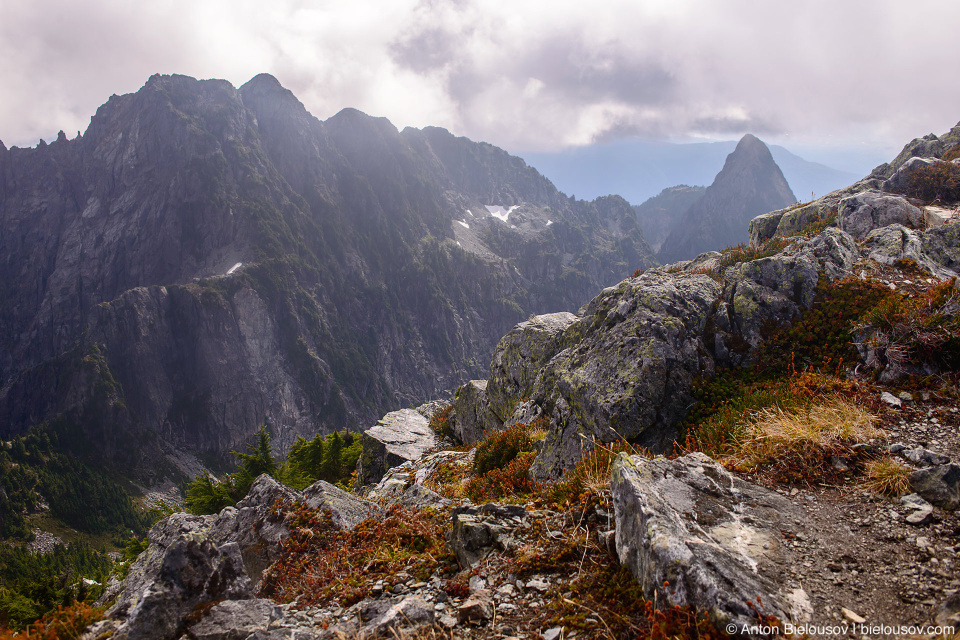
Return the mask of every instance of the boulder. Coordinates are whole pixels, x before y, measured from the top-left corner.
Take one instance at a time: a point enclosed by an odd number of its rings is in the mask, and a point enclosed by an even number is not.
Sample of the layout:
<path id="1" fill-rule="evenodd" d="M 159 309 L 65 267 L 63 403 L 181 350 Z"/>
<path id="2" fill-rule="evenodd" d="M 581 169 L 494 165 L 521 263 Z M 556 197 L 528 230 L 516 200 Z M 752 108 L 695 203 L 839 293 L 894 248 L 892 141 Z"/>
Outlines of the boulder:
<path id="1" fill-rule="evenodd" d="M 469 452 L 442 451 L 427 455 L 415 461 L 408 461 L 389 470 L 379 482 L 367 492 L 366 498 L 373 502 L 390 504 L 400 502 L 407 506 L 428 506 L 441 509 L 448 501 L 423 486 L 426 481 L 440 471 L 442 467 L 457 467 L 466 468 L 472 465 L 474 450 Z M 422 498 L 425 504 L 416 504 Z"/>
<path id="2" fill-rule="evenodd" d="M 188 632 L 190 640 L 246 640 L 253 633 L 259 631 L 266 632 L 272 621 L 283 619 L 283 613 L 279 606 L 271 600 L 263 599 L 251 599 L 249 600 L 228 600 L 214 605 L 197 623 L 190 626 Z"/>
<path id="3" fill-rule="evenodd" d="M 109 617 L 123 619 L 113 636 L 119 640 L 173 640 L 180 637 L 185 630 L 186 618 L 201 605 L 226 600 L 250 599 L 253 594 L 253 586 L 245 571 L 240 549 L 236 543 L 229 543 L 218 547 L 205 534 L 185 534 L 173 542 L 164 552 L 156 574 L 149 576 L 149 582 L 144 590 L 120 601 L 107 612 Z"/>
<path id="4" fill-rule="evenodd" d="M 254 583 L 259 581 L 267 567 L 277 559 L 280 542 L 290 535 L 283 518 L 271 515 L 271 506 L 278 501 L 293 503 L 303 498 L 298 492 L 281 484 L 267 474 L 263 474 L 255 480 L 246 497 L 237 504 L 236 508 L 226 508 L 217 515 L 208 532 L 211 539 L 217 544 L 236 543 L 240 548 L 247 574 Z"/>
<path id="5" fill-rule="evenodd" d="M 909 480 L 912 490 L 922 498 L 935 506 L 948 511 L 954 511 L 960 508 L 960 465 L 953 463 L 915 470 L 910 476 Z"/>
<path id="6" fill-rule="evenodd" d="M 351 529 L 365 519 L 374 516 L 377 510 L 376 504 L 347 492 L 321 479 L 303 490 L 302 500 L 308 507 L 319 510 L 329 511 L 334 525 L 338 528 L 344 530 Z"/>
<path id="7" fill-rule="evenodd" d="M 509 419 L 517 403 L 530 396 L 540 370 L 562 347 L 562 339 L 566 331 L 578 318 L 572 313 L 562 312 L 537 316 L 517 325 L 499 341 L 491 361 L 489 383 L 487 390 L 490 407 L 501 423 Z"/>
<path id="8" fill-rule="evenodd" d="M 456 440 L 463 444 L 471 444 L 481 439 L 486 434 L 502 428 L 502 423 L 492 410 L 487 394 L 488 382 L 484 380 L 471 380 L 456 390 L 450 417 L 451 430 Z"/>
<path id="9" fill-rule="evenodd" d="M 718 305 L 714 320 L 713 335 L 707 337 L 719 364 L 738 366 L 748 363 L 763 340 L 763 328 L 772 323 L 781 326 L 789 325 L 800 312 L 813 304 L 819 279 L 822 275 L 829 281 L 849 275 L 858 257 L 857 245 L 849 235 L 835 228 L 829 228 L 812 239 L 798 238 L 777 254 L 731 266 L 725 271 L 723 299 Z"/>
<path id="10" fill-rule="evenodd" d="M 527 515 L 524 507 L 513 505 L 499 505 L 491 503 L 479 507 L 469 506 L 455 508 L 452 514 L 452 526 L 446 537 L 446 545 L 449 551 L 453 552 L 462 568 L 471 568 L 477 565 L 481 560 L 492 552 L 510 549 L 515 544 L 511 531 L 527 523 Z"/>
<path id="11" fill-rule="evenodd" d="M 437 446 L 437 438 L 424 415 L 413 409 L 401 409 L 387 414 L 374 426 L 364 432 L 362 436 L 362 452 L 358 463 L 356 487 L 374 484 L 380 480 L 388 469 L 399 465 L 408 460 L 415 460 L 428 450 Z"/>
<path id="12" fill-rule="evenodd" d="M 926 169 L 944 161 L 942 161 L 934 157 L 920 157 L 914 156 L 905 161 L 883 184 L 882 188 L 885 192 L 905 194 L 910 189 L 913 176 L 920 170 Z"/>
<path id="13" fill-rule="evenodd" d="M 940 268 L 945 276 L 954 277 L 960 274 L 960 225 L 950 224 L 929 229 L 921 234 L 922 253 L 926 260 Z"/>
<path id="14" fill-rule="evenodd" d="M 899 224 L 909 227 L 918 227 L 922 220 L 922 212 L 903 198 L 873 190 L 868 190 L 842 199 L 839 204 L 838 215 L 839 227 L 858 240 L 864 238 L 874 229 L 894 224 Z"/>
<path id="15" fill-rule="evenodd" d="M 797 560 L 783 541 L 784 535 L 796 530 L 802 514 L 781 496 L 740 479 L 700 452 L 670 460 L 620 454 L 611 469 L 611 487 L 616 519 L 616 548 L 618 557 L 640 582 L 647 597 L 667 606 L 689 606 L 707 613 L 719 630 L 735 624 L 739 629 L 756 623 L 758 613 L 777 616 L 782 623 L 800 617 L 789 605 L 787 569 Z"/>
<path id="16" fill-rule="evenodd" d="M 648 272 L 607 289 L 585 307 L 581 318 L 566 331 L 562 340 L 571 346 L 557 353 L 544 368 L 536 387 L 540 390 L 533 399 L 542 405 L 552 421 L 544 443 L 532 466 L 530 475 L 541 480 L 557 477 L 565 469 L 572 468 L 595 441 L 608 442 L 625 438 L 652 449 L 667 450 L 677 436 L 676 426 L 692 403 L 692 383 L 696 378 L 712 370 L 713 361 L 703 343 L 702 334 L 713 307 L 721 293 L 720 285 L 707 275 Z"/>
<path id="17" fill-rule="evenodd" d="M 790 208 L 770 212 L 757 216 L 751 220 L 748 227 L 749 241 L 749 246 L 757 246 L 776 235 L 777 229 L 781 219 Z"/>

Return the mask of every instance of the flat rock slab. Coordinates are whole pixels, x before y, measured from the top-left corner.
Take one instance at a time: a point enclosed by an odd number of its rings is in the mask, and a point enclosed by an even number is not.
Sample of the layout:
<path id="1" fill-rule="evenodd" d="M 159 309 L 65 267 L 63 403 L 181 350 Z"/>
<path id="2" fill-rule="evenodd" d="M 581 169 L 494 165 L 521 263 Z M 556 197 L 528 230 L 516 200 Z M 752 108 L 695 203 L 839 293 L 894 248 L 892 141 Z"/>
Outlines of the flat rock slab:
<path id="1" fill-rule="evenodd" d="M 669 606 L 689 606 L 708 614 L 719 630 L 735 624 L 739 629 L 757 622 L 757 610 L 786 622 L 802 615 L 792 603 L 790 581 L 785 572 L 796 560 L 783 542 L 784 534 L 798 531 L 801 514 L 786 498 L 737 478 L 705 454 L 693 453 L 674 460 L 620 455 L 612 468 L 611 483 L 616 519 L 616 548 L 619 559 L 635 575 L 648 597 Z"/>
<path id="2" fill-rule="evenodd" d="M 358 468 L 357 487 L 377 483 L 389 469 L 410 460 L 416 460 L 427 451 L 437 446 L 438 440 L 427 419 L 415 409 L 401 409 L 387 414 L 363 434 L 363 448 Z"/>

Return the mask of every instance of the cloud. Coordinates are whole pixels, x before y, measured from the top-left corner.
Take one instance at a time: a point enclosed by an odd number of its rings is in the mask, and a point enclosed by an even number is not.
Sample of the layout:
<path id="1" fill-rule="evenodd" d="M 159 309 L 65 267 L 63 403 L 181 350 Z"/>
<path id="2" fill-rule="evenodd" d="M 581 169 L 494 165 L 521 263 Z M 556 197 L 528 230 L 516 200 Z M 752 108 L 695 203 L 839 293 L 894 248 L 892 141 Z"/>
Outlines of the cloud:
<path id="1" fill-rule="evenodd" d="M 249 0 L 168 0 L 163 3 L 131 3 L 119 0 L 36 0 L 5 5 L 0 31 L 0 138 L 8 144 L 31 145 L 58 132 L 84 129 L 92 113 L 110 94 L 134 91 L 155 72 L 225 78 L 238 85 L 260 72 L 272 73 L 318 117 L 325 118 L 347 106 L 390 118 L 398 127 L 435 125 L 515 151 L 548 150 L 629 136 L 650 138 L 733 137 L 748 131 L 785 144 L 900 146 L 914 136 L 945 131 L 959 119 L 960 92 L 951 55 L 917 43 L 952 42 L 960 5 L 933 0 L 864 0 L 779 3 L 750 0 L 606 0 L 602 4 L 565 0 L 355 0 L 347 4 L 284 0 L 266 4 Z"/>

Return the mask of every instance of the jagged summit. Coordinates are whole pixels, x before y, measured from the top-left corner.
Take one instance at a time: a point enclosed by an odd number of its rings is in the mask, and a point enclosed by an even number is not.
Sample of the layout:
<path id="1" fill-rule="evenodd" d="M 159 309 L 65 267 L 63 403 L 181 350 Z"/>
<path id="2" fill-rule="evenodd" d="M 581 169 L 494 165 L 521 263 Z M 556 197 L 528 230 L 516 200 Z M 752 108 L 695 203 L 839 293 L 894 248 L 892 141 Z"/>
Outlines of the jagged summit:
<path id="1" fill-rule="evenodd" d="M 715 250 L 747 241 L 748 237 L 746 230 L 750 220 L 758 215 L 794 204 L 796 198 L 766 145 L 754 135 L 747 134 L 739 142 L 733 153 L 728 156 L 723 168 L 701 198 L 687 210 L 681 223 L 674 228 L 661 247 L 659 257 L 665 263 L 691 258 L 706 251 Z"/>
<path id="2" fill-rule="evenodd" d="M 135 93 L 113 97 L 98 109 L 83 137 L 27 150 L 0 150 L 0 332 L 0 432 L 11 435 L 58 416 L 108 455 L 137 455 L 130 442 L 153 442 L 155 433 L 180 450 L 224 453 L 237 448 L 264 423 L 282 444 L 300 435 L 365 424 L 389 409 L 434 397 L 480 371 L 500 335 L 530 313 L 577 308 L 595 292 L 654 261 L 625 201 L 571 202 L 538 173 L 504 151 L 433 129 L 399 131 L 388 121 L 349 108 L 321 123 L 275 77 L 262 73 L 237 89 L 226 81 L 157 74 Z"/>

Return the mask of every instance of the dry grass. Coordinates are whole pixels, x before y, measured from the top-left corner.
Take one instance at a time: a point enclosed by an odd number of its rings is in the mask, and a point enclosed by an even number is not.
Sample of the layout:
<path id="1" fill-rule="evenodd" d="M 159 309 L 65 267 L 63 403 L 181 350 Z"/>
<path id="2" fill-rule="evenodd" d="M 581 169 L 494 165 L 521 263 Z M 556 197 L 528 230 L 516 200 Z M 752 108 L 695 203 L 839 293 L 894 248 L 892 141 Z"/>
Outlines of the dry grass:
<path id="1" fill-rule="evenodd" d="M 878 494 L 899 498 L 910 491 L 909 476 L 913 469 L 890 457 L 885 457 L 867 463 L 865 469 L 867 478 L 862 485 L 865 489 Z"/>
<path id="2" fill-rule="evenodd" d="M 862 442 L 881 436 L 882 432 L 874 427 L 877 417 L 853 401 L 840 395 L 831 395 L 817 401 L 805 410 L 786 410 L 775 406 L 755 412 L 746 428 L 745 436 L 734 445 L 734 451 L 730 457 L 738 468 L 751 471 L 778 459 L 797 455 L 817 458 L 830 449 L 854 442 Z"/>

